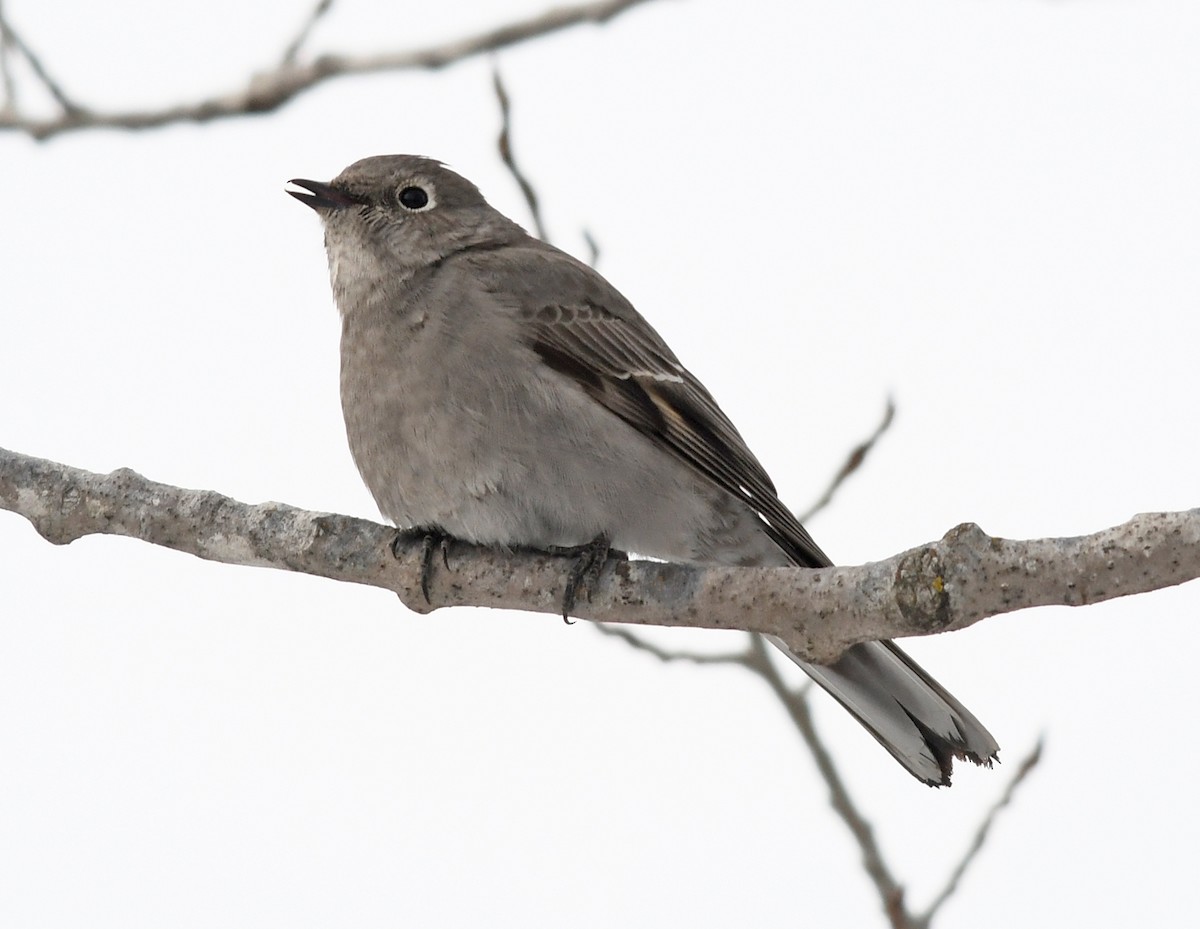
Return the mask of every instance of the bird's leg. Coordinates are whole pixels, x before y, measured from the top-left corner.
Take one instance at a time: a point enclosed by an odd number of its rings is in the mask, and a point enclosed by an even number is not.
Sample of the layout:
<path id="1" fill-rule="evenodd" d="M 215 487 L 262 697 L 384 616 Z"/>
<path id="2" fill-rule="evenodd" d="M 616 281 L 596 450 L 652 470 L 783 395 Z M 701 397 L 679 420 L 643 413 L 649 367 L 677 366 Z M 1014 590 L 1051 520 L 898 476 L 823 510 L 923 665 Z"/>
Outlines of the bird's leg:
<path id="1" fill-rule="evenodd" d="M 611 540 L 607 533 L 602 532 L 589 542 L 578 546 L 551 546 L 546 550 L 552 555 L 574 556 L 576 560 L 568 576 L 562 603 L 562 613 L 564 621 L 570 622 L 569 616 L 577 601 L 578 595 L 582 592 L 590 603 L 592 591 L 610 554 L 622 560 L 627 557 L 625 553 L 611 548 Z"/>
<path id="2" fill-rule="evenodd" d="M 400 547 L 419 538 L 421 542 L 421 558 L 420 585 L 422 593 L 427 603 L 431 603 L 429 589 L 433 574 L 434 560 L 433 555 L 435 546 L 440 549 L 441 559 L 446 569 L 450 569 L 448 559 L 449 545 L 452 537 L 436 526 L 424 528 L 420 527 L 399 530 L 390 546 L 393 556 L 400 559 Z"/>

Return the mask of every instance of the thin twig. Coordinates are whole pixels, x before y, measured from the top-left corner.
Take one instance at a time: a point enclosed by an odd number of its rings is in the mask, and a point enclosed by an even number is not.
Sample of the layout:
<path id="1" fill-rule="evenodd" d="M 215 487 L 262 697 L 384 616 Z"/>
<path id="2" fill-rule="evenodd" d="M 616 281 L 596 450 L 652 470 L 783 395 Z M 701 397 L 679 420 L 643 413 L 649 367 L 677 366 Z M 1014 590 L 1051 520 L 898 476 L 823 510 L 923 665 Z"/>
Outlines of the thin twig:
<path id="1" fill-rule="evenodd" d="M 751 634 L 747 649 L 742 652 L 710 655 L 665 650 L 620 627 L 597 623 L 596 627 L 600 632 L 620 639 L 636 649 L 647 653 L 664 662 L 685 661 L 697 664 L 738 664 L 747 668 L 766 682 L 787 710 L 814 759 L 818 769 L 828 788 L 831 805 L 853 835 L 859 846 L 865 869 L 875 885 L 887 911 L 903 910 L 903 890 L 892 875 L 883 858 L 882 851 L 875 839 L 871 825 L 857 809 L 829 751 L 816 731 L 807 697 L 811 685 L 807 684 L 797 690 L 790 689 L 769 659 L 764 637 Z M 907 926 L 893 919 L 893 926 Z"/>
<path id="2" fill-rule="evenodd" d="M 886 405 L 883 418 L 870 436 L 851 451 L 846 460 L 820 498 L 798 517 L 801 523 L 807 523 L 830 503 L 835 493 L 849 476 L 859 469 L 880 438 L 892 424 L 895 413 L 895 403 L 889 395 Z"/>
<path id="3" fill-rule="evenodd" d="M 324 54 L 309 62 L 288 62 L 253 76 L 243 88 L 204 99 L 155 110 L 115 111 L 104 112 L 65 107 L 61 115 L 46 121 L 18 115 L 0 116 L 0 130 L 20 131 L 42 140 L 60 133 L 89 128 L 115 128 L 133 130 L 159 127 L 178 122 L 202 122 L 270 112 L 280 108 L 298 96 L 331 79 L 344 76 L 418 69 L 439 69 L 484 53 L 489 53 L 585 23 L 602 24 L 632 8 L 651 0 L 595 0 L 561 7 L 473 35 L 424 48 L 359 56 Z"/>
<path id="4" fill-rule="evenodd" d="M 4 101 L 0 109 L 0 115 L 16 114 L 17 109 L 16 89 L 11 70 L 10 56 L 13 50 L 13 44 L 3 7 L 3 0 L 0 0 L 0 85 L 3 89 Z"/>
<path id="5" fill-rule="evenodd" d="M 549 237 L 541 216 L 540 208 L 536 191 L 516 162 L 511 141 L 511 103 L 498 66 L 493 67 L 493 86 L 500 109 L 502 123 L 497 142 L 501 159 L 518 185 L 529 209 L 538 238 L 548 242 Z"/>
<path id="6" fill-rule="evenodd" d="M 742 652 L 710 655 L 665 650 L 622 628 L 598 623 L 595 627 L 603 633 L 620 639 L 636 649 L 647 653 L 664 662 L 685 661 L 697 664 L 737 664 L 743 666 L 764 680 L 784 705 L 815 761 L 819 772 L 827 786 L 831 805 L 853 836 L 859 847 L 865 869 L 876 887 L 894 929 L 909 929 L 911 918 L 904 906 L 903 889 L 891 874 L 869 823 L 857 809 L 829 751 L 817 733 L 807 698 L 811 682 L 796 690 L 789 688 L 770 660 L 764 638 L 751 634 L 747 649 Z"/>
<path id="7" fill-rule="evenodd" d="M 762 636 L 752 635 L 746 651 L 712 655 L 666 650 L 621 627 L 595 623 L 594 627 L 604 634 L 617 638 L 665 663 L 683 661 L 701 665 L 728 664 L 741 665 L 765 680 L 788 711 L 814 759 L 829 791 L 831 805 L 853 836 L 859 847 L 864 867 L 876 888 L 883 909 L 893 929 L 928 929 L 941 907 L 956 891 L 963 877 L 980 852 L 999 813 L 1011 803 L 1016 791 L 1040 760 L 1043 744 L 1041 739 L 1022 761 L 1000 797 L 991 807 L 978 828 L 968 849 L 948 879 L 943 889 L 923 913 L 914 915 L 907 910 L 903 888 L 891 874 L 869 823 L 859 811 L 838 771 L 831 755 L 816 730 L 807 699 L 811 682 L 796 690 L 789 689 L 770 661 Z"/>
<path id="8" fill-rule="evenodd" d="M 859 811 L 850 795 L 830 752 L 817 733 L 807 697 L 808 687 L 796 692 L 789 688 L 769 658 L 765 640 L 755 634 L 752 638 L 753 657 L 748 666 L 763 678 L 784 706 L 807 746 L 829 791 L 829 801 L 836 814 L 840 817 L 858 844 L 864 869 L 876 888 L 885 912 L 896 929 L 907 929 L 909 917 L 904 905 L 903 887 L 898 883 L 885 862 L 882 851 L 875 838 L 872 825 Z"/>
<path id="9" fill-rule="evenodd" d="M 589 230 L 585 228 L 581 232 L 589 250 L 588 263 L 593 268 L 597 267 L 598 262 L 601 252 L 598 242 Z"/>
<path id="10" fill-rule="evenodd" d="M 287 46 L 281 59 L 281 65 L 290 65 L 295 61 L 302 47 L 307 41 L 318 22 L 329 12 L 332 7 L 334 0 L 319 0 L 309 15 L 296 36 Z"/>
<path id="11" fill-rule="evenodd" d="M 1021 762 L 1003 793 L 990 809 L 978 828 L 969 847 L 942 890 L 923 913 L 917 919 L 916 924 L 920 927 L 927 927 L 942 905 L 953 895 L 967 870 L 983 847 L 991 828 L 1000 812 L 1011 803 L 1016 791 L 1040 761 L 1043 749 L 1043 740 L 1039 739 L 1032 750 Z"/>
<path id="12" fill-rule="evenodd" d="M 59 84 L 47 71 L 40 58 L 10 24 L 0 7 L 0 27 L 6 48 L 5 61 L 5 84 L 9 99 L 15 110 L 15 98 L 9 89 L 11 78 L 8 72 L 7 47 L 13 48 L 23 56 L 31 69 L 66 114 L 73 116 L 81 115 L 86 111 L 70 99 Z"/>
<path id="13" fill-rule="evenodd" d="M 753 650 L 749 648 L 739 652 L 711 654 L 667 650 L 651 643 L 630 631 L 619 626 L 602 623 L 593 623 L 594 628 L 605 635 L 620 639 L 635 649 L 646 652 L 664 663 L 682 661 L 700 665 L 735 664 L 750 667 L 753 659 Z"/>

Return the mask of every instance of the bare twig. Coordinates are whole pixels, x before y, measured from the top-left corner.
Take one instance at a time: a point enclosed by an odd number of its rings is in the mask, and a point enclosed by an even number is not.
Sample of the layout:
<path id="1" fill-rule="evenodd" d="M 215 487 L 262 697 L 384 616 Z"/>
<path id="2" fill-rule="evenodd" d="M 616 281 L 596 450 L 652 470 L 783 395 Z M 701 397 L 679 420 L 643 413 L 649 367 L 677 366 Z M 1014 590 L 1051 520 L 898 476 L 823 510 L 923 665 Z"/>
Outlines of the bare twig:
<path id="1" fill-rule="evenodd" d="M 734 664 L 745 667 L 765 681 L 786 709 L 810 752 L 829 791 L 830 804 L 858 845 L 864 868 L 877 890 L 882 908 L 893 929 L 928 929 L 943 904 L 953 895 L 971 864 L 976 860 L 999 813 L 1011 803 L 1016 791 L 1040 760 L 1043 746 L 1041 740 L 1022 761 L 1000 797 L 991 807 L 980 824 L 966 852 L 949 877 L 943 889 L 921 914 L 908 911 L 903 888 L 887 864 L 870 823 L 857 807 L 828 749 L 816 729 L 807 697 L 811 689 L 811 681 L 796 690 L 790 689 L 768 657 L 769 651 L 762 636 L 751 635 L 747 650 L 732 653 L 706 654 L 664 649 L 623 628 L 597 623 L 594 627 L 606 635 L 615 637 L 663 662 L 685 661 L 699 665 Z"/>
<path id="2" fill-rule="evenodd" d="M 334 0 L 318 0 L 317 4 L 309 14 L 296 37 L 286 47 L 281 60 L 281 65 L 289 65 L 295 62 L 300 50 L 307 41 L 316 25 L 329 11 L 332 7 Z"/>
<path id="3" fill-rule="evenodd" d="M 0 108 L 0 116 L 5 116 L 17 113 L 17 105 L 16 88 L 11 69 L 10 57 L 15 49 L 3 8 L 3 0 L 0 0 L 0 86 L 3 90 L 4 98 L 3 104 Z"/>
<path id="4" fill-rule="evenodd" d="M 894 399 L 888 396 L 883 418 L 870 436 L 851 451 L 846 460 L 820 498 L 798 517 L 801 523 L 806 523 L 829 504 L 836 492 L 847 478 L 859 469 L 880 438 L 892 424 L 895 413 Z"/>
<path id="5" fill-rule="evenodd" d="M 585 228 L 582 232 L 583 237 L 589 249 L 589 254 L 587 263 L 594 268 L 597 266 L 601 251 L 598 242 L 589 230 Z"/>
<path id="6" fill-rule="evenodd" d="M 1200 576 L 1200 509 L 1175 513 L 1141 514 L 1123 525 L 1082 537 L 1017 541 L 990 537 L 972 523 L 957 527 L 940 540 L 865 566 L 816 569 L 700 566 L 641 561 L 610 561 L 603 570 L 590 599 L 575 610 L 580 619 L 640 624 L 741 629 L 780 636 L 802 659 L 828 664 L 856 642 L 957 630 L 990 616 L 1038 605 L 1082 605 L 1175 585 Z M 250 506 L 213 492 L 188 490 L 152 482 L 126 469 L 103 476 L 0 449 L 0 507 L 23 514 L 46 539 L 62 544 L 93 532 L 124 535 L 227 563 L 275 567 L 395 590 L 412 610 L 424 613 L 442 606 L 469 605 L 559 613 L 565 558 L 537 552 L 487 549 L 459 543 L 453 576 L 435 572 L 428 603 L 420 591 L 420 541 L 402 547 L 399 563 L 384 557 L 395 530 L 360 519 L 303 511 L 280 504 Z"/>
<path id="7" fill-rule="evenodd" d="M 948 900 L 957 889 L 962 878 L 984 845 L 991 828 L 1000 812 L 1011 803 L 1016 791 L 1040 761 L 1043 748 L 1043 740 L 1039 739 L 1035 746 L 1021 762 L 1000 798 L 992 806 L 979 826 L 969 847 L 942 890 L 923 913 L 914 920 L 917 927 L 927 927 L 943 904 Z"/>
<path id="8" fill-rule="evenodd" d="M 498 139 L 498 150 L 502 161 L 517 184 L 529 209 L 537 236 L 548 243 L 550 238 L 541 213 L 540 204 L 536 189 L 516 161 L 513 148 L 511 126 L 511 101 L 498 66 L 493 68 L 493 87 L 500 108 L 502 123 Z M 599 256 L 599 248 L 596 241 L 588 230 L 584 229 L 583 235 L 590 252 L 588 262 L 590 266 L 595 267 Z"/>
<path id="9" fill-rule="evenodd" d="M 907 910 L 904 888 L 889 868 L 870 822 L 859 810 L 814 723 L 808 700 L 811 682 L 796 690 L 790 689 L 768 657 L 769 651 L 761 635 L 751 635 L 746 651 L 715 654 L 673 651 L 659 647 L 626 629 L 595 622 L 596 629 L 662 661 L 686 661 L 698 665 L 741 665 L 765 681 L 787 711 L 809 750 L 829 791 L 829 803 L 856 841 L 865 870 L 879 895 L 884 914 L 894 929 L 928 929 L 941 907 L 955 892 L 967 871 L 978 856 L 998 816 L 1011 803 L 1018 788 L 1042 758 L 1042 740 L 1022 760 L 1002 794 L 986 813 L 966 851 L 931 904 L 921 913 L 913 913 Z"/>
<path id="10" fill-rule="evenodd" d="M 759 635 L 750 635 L 747 649 L 741 652 L 711 655 L 665 650 L 624 629 L 596 624 L 601 632 L 619 638 L 638 650 L 646 652 L 664 662 L 685 661 L 697 664 L 737 664 L 745 667 L 765 681 L 785 708 L 810 752 L 829 791 L 829 803 L 851 833 L 859 847 L 864 869 L 876 887 L 893 927 L 907 929 L 909 916 L 904 906 L 903 889 L 888 868 L 870 823 L 857 809 L 830 753 L 817 732 L 807 699 L 811 686 L 810 682 L 795 690 L 789 688 L 768 656 L 765 640 Z"/>
<path id="11" fill-rule="evenodd" d="M 879 893 L 885 911 L 897 929 L 906 925 L 907 914 L 904 906 L 903 889 L 888 868 L 869 821 L 859 812 L 827 748 L 816 731 L 807 697 L 808 687 L 798 691 L 789 688 L 769 658 L 764 638 L 752 636 L 753 659 L 749 666 L 764 679 L 784 706 L 814 759 L 820 774 L 828 787 L 830 805 L 851 833 L 858 845 L 864 869 Z"/>
<path id="12" fill-rule="evenodd" d="M 50 75 L 39 57 L 9 23 L 0 5 L 0 31 L 3 35 L 4 46 L 18 51 L 24 58 L 34 73 L 66 114 L 76 117 L 84 115 L 85 111 L 68 97 L 56 80 Z M 12 88 L 11 76 L 8 72 L 7 54 L 5 54 L 4 78 L 8 100 L 14 112 L 16 108 L 15 92 Z M 0 120 L 0 128 L 4 127 L 4 122 Z"/>
<path id="13" fill-rule="evenodd" d="M 516 163 L 511 141 L 511 108 L 510 99 L 503 82 L 498 65 L 493 68 L 493 86 L 499 104 L 502 122 L 497 142 L 501 159 L 518 185 L 530 211 L 537 236 L 545 242 L 550 240 L 542 218 L 537 194 L 531 183 Z"/>
<path id="14" fill-rule="evenodd" d="M 784 706 L 810 752 L 829 791 L 829 803 L 851 833 L 859 847 L 864 869 L 875 885 L 887 914 L 894 927 L 907 929 L 910 917 L 904 907 L 903 890 L 888 868 L 870 823 L 858 810 L 828 749 L 817 732 L 807 697 L 811 689 L 811 681 L 794 690 L 788 687 L 769 658 L 764 637 L 757 635 L 750 635 L 747 649 L 741 652 L 712 655 L 665 650 L 620 627 L 596 624 L 596 628 L 605 634 L 619 638 L 636 649 L 648 653 L 664 662 L 685 661 L 697 664 L 737 664 L 745 667 L 765 681 Z"/>
<path id="15" fill-rule="evenodd" d="M 549 10 L 538 15 L 456 40 L 419 49 L 358 56 L 327 54 L 305 63 L 290 61 L 253 77 L 245 87 L 226 94 L 156 110 L 112 111 L 83 110 L 60 98 L 63 113 L 47 120 L 11 114 L 0 119 L 0 130 L 20 131 L 40 140 L 65 132 L 93 128 L 148 129 L 184 121 L 203 122 L 274 111 L 326 80 L 351 75 L 419 69 L 439 69 L 483 53 L 492 52 L 585 23 L 603 23 L 648 0 L 593 0 Z"/>
<path id="16" fill-rule="evenodd" d="M 754 652 L 752 647 L 739 652 L 710 654 L 670 650 L 662 648 L 649 642 L 632 632 L 619 626 L 602 623 L 593 623 L 594 628 L 605 635 L 617 638 L 634 648 L 647 653 L 664 663 L 680 661 L 701 665 L 728 664 L 737 664 L 752 668 Z"/>

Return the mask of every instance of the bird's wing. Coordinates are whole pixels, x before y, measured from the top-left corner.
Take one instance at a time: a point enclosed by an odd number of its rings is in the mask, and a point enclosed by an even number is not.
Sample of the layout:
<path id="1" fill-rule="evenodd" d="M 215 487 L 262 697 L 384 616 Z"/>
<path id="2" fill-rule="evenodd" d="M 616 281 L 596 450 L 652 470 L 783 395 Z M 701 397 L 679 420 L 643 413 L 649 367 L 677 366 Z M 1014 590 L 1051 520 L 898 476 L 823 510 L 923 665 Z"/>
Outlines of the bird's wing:
<path id="1" fill-rule="evenodd" d="M 817 567 L 832 564 L 792 513 L 783 505 L 769 476 L 704 385 L 681 364 L 662 339 L 622 295 L 597 272 L 562 253 L 537 243 L 537 247 L 512 250 L 512 259 L 498 275 L 493 264 L 490 286 L 497 295 L 514 301 L 523 338 L 545 364 L 574 381 L 588 395 L 717 486 L 745 502 L 760 516 L 768 534 L 796 564 Z M 529 282 L 533 279 L 540 283 L 536 294 Z"/>

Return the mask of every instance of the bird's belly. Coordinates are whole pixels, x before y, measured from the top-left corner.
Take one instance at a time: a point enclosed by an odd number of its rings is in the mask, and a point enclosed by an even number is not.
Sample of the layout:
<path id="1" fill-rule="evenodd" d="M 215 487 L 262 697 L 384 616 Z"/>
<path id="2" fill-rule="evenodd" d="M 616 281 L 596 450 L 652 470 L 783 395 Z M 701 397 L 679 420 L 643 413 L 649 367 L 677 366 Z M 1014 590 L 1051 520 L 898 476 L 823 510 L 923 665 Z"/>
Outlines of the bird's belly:
<path id="1" fill-rule="evenodd" d="M 779 563 L 780 550 L 762 533 L 762 524 L 751 510 L 567 382 L 547 382 L 558 374 L 524 369 L 521 382 L 488 383 L 486 369 L 447 366 L 446 377 L 416 379 L 411 374 L 417 364 L 371 365 L 372 379 L 356 377 L 354 355 L 343 355 L 343 405 L 350 448 L 362 477 L 384 516 L 402 527 L 437 527 L 454 537 L 486 545 L 546 547 L 582 544 L 604 531 L 618 549 L 675 561 L 730 563 Z"/>

